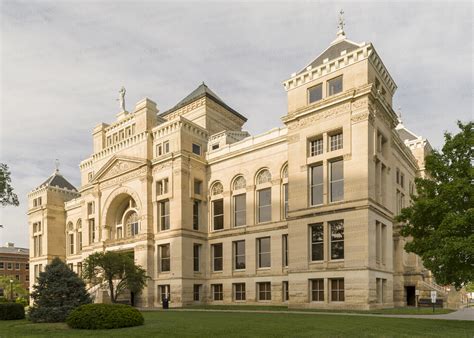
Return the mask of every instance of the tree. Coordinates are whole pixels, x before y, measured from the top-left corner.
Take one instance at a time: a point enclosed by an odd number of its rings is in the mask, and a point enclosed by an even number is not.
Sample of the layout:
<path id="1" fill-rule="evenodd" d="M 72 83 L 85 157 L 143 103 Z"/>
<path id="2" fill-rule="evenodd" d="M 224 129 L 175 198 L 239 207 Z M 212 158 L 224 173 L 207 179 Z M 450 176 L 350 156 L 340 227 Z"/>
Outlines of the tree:
<path id="1" fill-rule="evenodd" d="M 127 289 L 135 294 L 139 294 L 145 286 L 148 278 L 145 270 L 141 267 L 135 264 L 133 258 L 126 253 L 119 253 L 111 251 L 94 253 L 85 259 L 83 267 L 83 277 L 93 285 L 106 284 L 109 290 L 111 301 L 115 304 L 119 295 Z"/>
<path id="2" fill-rule="evenodd" d="M 474 280 L 474 201 L 473 197 L 474 189 L 474 170 L 471 164 L 474 146 L 473 121 L 466 124 L 458 123 L 461 132 L 453 136 L 449 133 L 445 133 L 445 143 L 441 152 L 435 150 L 426 159 L 426 169 L 428 174 L 427 178 L 419 178 L 415 180 L 417 192 L 417 196 L 412 196 L 413 202 L 411 206 L 403 209 L 397 219 L 404 224 L 401 231 L 402 235 L 411 239 L 405 246 L 406 250 L 421 256 L 425 267 L 431 270 L 438 283 L 443 284 L 452 284 L 458 289 L 470 281 Z"/>
<path id="3" fill-rule="evenodd" d="M 19 204 L 17 195 L 13 192 L 13 188 L 11 185 L 11 181 L 9 169 L 7 164 L 0 163 L 0 205 L 5 206 L 9 205 L 18 206 Z"/>
<path id="4" fill-rule="evenodd" d="M 75 273 L 67 267 L 67 265 L 58 258 L 54 258 L 52 262 L 46 266 L 45 271 L 40 273 L 35 285 L 33 287 L 33 291 L 31 295 L 34 301 L 33 306 L 30 311 L 30 319 L 34 322 L 64 322 L 68 314 L 75 308 L 83 304 L 91 303 L 91 299 L 86 289 L 84 281 Z"/>
<path id="5" fill-rule="evenodd" d="M 14 276 L 10 276 L 6 275 L 8 276 L 0 276 L 0 288 L 3 289 L 4 297 L 6 299 L 10 299 L 8 300 L 13 301 L 11 295 L 13 292 L 13 298 L 18 297 L 26 297 L 28 293 L 27 291 L 22 285 L 19 280 L 17 280 Z M 10 281 L 14 281 L 11 284 Z"/>

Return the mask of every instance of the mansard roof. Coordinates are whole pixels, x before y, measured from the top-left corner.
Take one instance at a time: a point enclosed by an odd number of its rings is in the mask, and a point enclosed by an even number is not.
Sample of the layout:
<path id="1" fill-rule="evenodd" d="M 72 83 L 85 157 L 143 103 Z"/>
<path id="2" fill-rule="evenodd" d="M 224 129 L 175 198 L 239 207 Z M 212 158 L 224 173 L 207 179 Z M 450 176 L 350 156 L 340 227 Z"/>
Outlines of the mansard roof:
<path id="1" fill-rule="evenodd" d="M 212 100 L 222 106 L 226 109 L 231 112 L 238 117 L 247 122 L 247 119 L 225 103 L 217 94 L 215 94 L 204 82 L 200 85 L 193 91 L 172 108 L 159 115 L 161 116 L 165 116 L 203 97 L 206 97 Z"/>
<path id="2" fill-rule="evenodd" d="M 59 172 L 59 170 L 56 170 L 48 179 L 41 184 L 38 188 L 49 187 L 55 187 L 74 191 L 78 190 L 62 176 Z"/>
<path id="3" fill-rule="evenodd" d="M 341 39 L 336 39 L 329 47 L 316 57 L 313 61 L 300 71 L 296 74 L 300 74 L 306 71 L 308 67 L 315 68 L 323 64 L 325 59 L 331 60 L 340 57 L 342 52 L 346 51 L 347 54 L 363 46 L 365 44 L 358 44 L 347 39 L 345 37 Z"/>

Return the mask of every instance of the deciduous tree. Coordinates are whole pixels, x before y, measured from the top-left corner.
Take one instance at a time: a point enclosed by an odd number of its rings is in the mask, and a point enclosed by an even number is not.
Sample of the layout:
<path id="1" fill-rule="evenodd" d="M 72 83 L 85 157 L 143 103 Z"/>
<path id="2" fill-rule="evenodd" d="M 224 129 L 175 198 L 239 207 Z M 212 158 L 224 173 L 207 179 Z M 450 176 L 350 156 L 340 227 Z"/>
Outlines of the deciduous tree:
<path id="1" fill-rule="evenodd" d="M 418 255 L 422 258 L 424 266 L 431 271 L 439 284 L 452 284 L 458 289 L 470 281 L 474 280 L 474 170 L 472 165 L 474 144 L 473 121 L 466 124 L 458 123 L 461 132 L 454 135 L 445 132 L 445 143 L 441 151 L 433 151 L 426 159 L 426 170 L 429 175 L 425 178 L 419 178 L 415 179 L 417 192 L 410 207 L 403 209 L 397 219 L 404 224 L 402 231 L 402 235 L 410 238 L 404 249 Z"/>
<path id="2" fill-rule="evenodd" d="M 5 206 L 9 205 L 18 206 L 19 202 L 17 195 L 13 192 L 13 188 L 11 184 L 10 172 L 7 164 L 0 163 L 0 205 Z"/>

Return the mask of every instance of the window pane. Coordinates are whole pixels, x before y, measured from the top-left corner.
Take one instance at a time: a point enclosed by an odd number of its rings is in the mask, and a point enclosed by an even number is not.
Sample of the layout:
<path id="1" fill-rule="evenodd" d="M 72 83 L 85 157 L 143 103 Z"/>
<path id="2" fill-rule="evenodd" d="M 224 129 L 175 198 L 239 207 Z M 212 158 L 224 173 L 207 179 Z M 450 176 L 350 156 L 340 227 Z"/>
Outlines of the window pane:
<path id="1" fill-rule="evenodd" d="M 323 241 L 324 243 L 323 234 L 323 228 L 324 230 L 323 224 L 315 224 L 311 226 L 311 245 L 312 255 L 311 257 L 312 261 L 323 260 L 324 258 Z"/>
<path id="2" fill-rule="evenodd" d="M 223 252 L 223 248 L 222 244 L 216 244 L 212 246 L 213 252 L 213 270 L 216 271 L 221 271 L 223 268 L 223 258 L 222 256 Z"/>
<path id="3" fill-rule="evenodd" d="M 223 223 L 224 218 L 223 211 L 223 200 L 221 199 L 219 200 L 213 201 L 213 220 L 214 230 L 218 230 L 223 229 L 224 224 Z"/>
<path id="4" fill-rule="evenodd" d="M 330 171 L 331 179 L 330 186 L 331 202 L 343 200 L 344 196 L 344 187 L 343 164 L 343 160 L 338 160 L 340 161 L 331 162 L 330 167 Z"/>
<path id="5" fill-rule="evenodd" d="M 319 139 L 317 139 L 310 142 L 310 156 L 315 156 L 319 155 L 323 153 L 323 139 L 321 138 Z"/>
<path id="6" fill-rule="evenodd" d="M 258 191 L 258 221 L 260 222 L 264 222 L 271 221 L 271 188 L 266 188 L 268 189 L 263 189 Z"/>
<path id="7" fill-rule="evenodd" d="M 258 257 L 259 261 L 258 262 L 258 266 L 259 268 L 264 267 L 270 267 L 271 265 L 270 241 L 270 236 L 266 238 L 262 238 L 258 239 Z"/>
<path id="8" fill-rule="evenodd" d="M 344 259 L 344 225 L 343 221 L 329 222 L 331 234 L 331 259 Z"/>
<path id="9" fill-rule="evenodd" d="M 322 99 L 322 84 L 318 84 L 320 85 L 317 85 L 308 89 L 309 101 L 309 103 L 312 103 L 318 101 Z"/>
<path id="10" fill-rule="evenodd" d="M 332 79 L 328 81 L 328 96 L 336 94 L 342 92 L 342 76 L 339 76 L 339 77 Z"/>
<path id="11" fill-rule="evenodd" d="M 234 225 L 237 226 L 241 226 L 246 224 L 246 195 L 244 194 L 240 194 L 242 195 L 238 195 L 234 196 Z"/>
<path id="12" fill-rule="evenodd" d="M 311 205 L 318 205 L 323 203 L 323 168 L 322 164 L 317 166 L 311 167 Z"/>
<path id="13" fill-rule="evenodd" d="M 234 241 L 235 259 L 235 269 L 245 269 L 245 241 L 236 241 L 235 243 Z"/>

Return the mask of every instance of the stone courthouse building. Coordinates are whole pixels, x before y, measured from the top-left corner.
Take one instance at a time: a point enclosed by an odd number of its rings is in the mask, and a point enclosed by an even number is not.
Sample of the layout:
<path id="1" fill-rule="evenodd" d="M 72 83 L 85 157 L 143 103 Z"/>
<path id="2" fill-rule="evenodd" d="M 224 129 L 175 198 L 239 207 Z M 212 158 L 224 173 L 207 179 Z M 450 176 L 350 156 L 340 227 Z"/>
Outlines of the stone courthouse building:
<path id="1" fill-rule="evenodd" d="M 404 239 L 399 236 L 399 225 L 393 220 L 414 192 L 414 177 L 423 175 L 425 155 L 431 150 L 427 140 L 412 133 L 402 125 L 392 107 L 392 99 L 397 86 L 371 43 L 356 43 L 347 39 L 341 25 L 336 39 L 312 62 L 283 83 L 288 96 L 288 110 L 281 127 L 253 136 L 242 130 L 247 118 L 232 108 L 203 83 L 170 110 L 160 113 L 152 100 L 145 98 L 129 113 L 123 109 L 111 124 L 101 123 L 92 130 L 93 148 L 91 156 L 80 163 L 81 185 L 77 190 L 57 171 L 29 195 L 31 280 L 57 255 L 80 274 L 83 260 L 93 252 L 111 250 L 131 253 L 151 278 L 136 302 L 142 307 L 160 306 L 163 297 L 169 297 L 172 306 L 196 304 L 286 304 L 291 307 L 372 309 L 410 304 L 420 283 L 428 284 L 429 274 L 416 256 L 403 251 Z M 94 290 L 99 300 L 106 291 Z"/>

